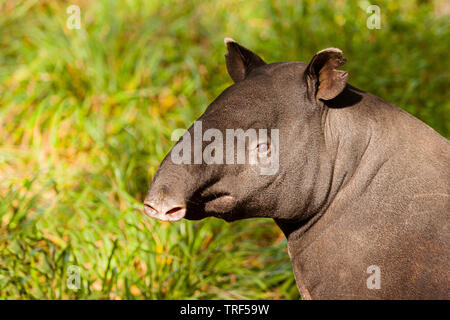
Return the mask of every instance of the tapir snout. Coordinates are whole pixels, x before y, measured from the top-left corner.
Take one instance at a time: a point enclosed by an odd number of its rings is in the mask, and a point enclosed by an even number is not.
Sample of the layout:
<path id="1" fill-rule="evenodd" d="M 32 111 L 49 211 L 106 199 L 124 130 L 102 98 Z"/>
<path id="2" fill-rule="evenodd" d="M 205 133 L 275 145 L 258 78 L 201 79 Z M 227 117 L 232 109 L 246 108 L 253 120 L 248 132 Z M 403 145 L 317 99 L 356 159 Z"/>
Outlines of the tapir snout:
<path id="1" fill-rule="evenodd" d="M 186 207 L 184 201 L 173 200 L 175 199 L 166 195 L 159 193 L 154 197 L 152 196 L 145 200 L 144 205 L 144 211 L 150 218 L 154 218 L 163 221 L 169 221 L 173 222 L 181 220 L 185 216 L 186 212 Z"/>
<path id="2" fill-rule="evenodd" d="M 175 165 L 165 165 L 164 160 L 154 178 L 144 202 L 144 213 L 151 218 L 157 219 L 163 221 L 168 221 L 173 222 L 178 221 L 185 217 L 186 211 L 186 197 L 185 195 L 186 187 L 184 183 L 186 176 L 176 174 L 183 168 L 179 168 Z M 164 177 L 162 180 L 157 178 L 161 173 L 162 172 Z M 168 170 L 170 174 L 164 174 Z"/>

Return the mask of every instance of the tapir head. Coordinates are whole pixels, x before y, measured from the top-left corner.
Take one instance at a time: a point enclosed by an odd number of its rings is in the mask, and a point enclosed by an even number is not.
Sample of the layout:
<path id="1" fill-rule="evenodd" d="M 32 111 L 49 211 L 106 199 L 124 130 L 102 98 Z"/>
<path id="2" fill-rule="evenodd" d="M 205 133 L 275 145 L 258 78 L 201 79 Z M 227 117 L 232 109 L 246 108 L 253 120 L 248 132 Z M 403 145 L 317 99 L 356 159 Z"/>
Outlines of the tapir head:
<path id="1" fill-rule="evenodd" d="M 195 220 L 213 216 L 229 221 L 253 217 L 270 217 L 283 221 L 303 219 L 321 203 L 318 194 L 327 192 L 326 182 L 316 181 L 319 174 L 324 141 L 323 134 L 323 116 L 326 111 L 324 102 L 337 96 L 346 88 L 347 73 L 336 69 L 345 63 L 340 49 L 331 48 L 320 51 L 312 59 L 310 63 L 294 62 L 266 64 L 259 56 L 228 38 L 224 40 L 227 46 L 226 65 L 234 84 L 221 93 L 208 107 L 202 116 L 185 132 L 162 162 L 153 179 L 144 203 L 145 213 L 150 217 L 165 221 L 177 221 L 183 218 Z"/>

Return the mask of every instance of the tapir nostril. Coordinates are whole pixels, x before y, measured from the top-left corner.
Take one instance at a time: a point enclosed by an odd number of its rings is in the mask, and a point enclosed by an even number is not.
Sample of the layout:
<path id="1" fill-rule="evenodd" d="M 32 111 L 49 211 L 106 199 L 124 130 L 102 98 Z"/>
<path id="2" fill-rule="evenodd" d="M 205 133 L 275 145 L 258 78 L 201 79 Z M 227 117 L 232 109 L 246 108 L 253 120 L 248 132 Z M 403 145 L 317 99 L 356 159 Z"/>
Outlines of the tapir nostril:
<path id="1" fill-rule="evenodd" d="M 165 212 L 166 215 L 174 214 L 185 208 L 182 207 L 175 207 Z"/>
<path id="2" fill-rule="evenodd" d="M 153 212 L 158 213 L 158 209 L 157 211 L 154 207 L 147 203 L 144 203 L 145 210 L 146 209 L 151 211 L 155 211 Z"/>

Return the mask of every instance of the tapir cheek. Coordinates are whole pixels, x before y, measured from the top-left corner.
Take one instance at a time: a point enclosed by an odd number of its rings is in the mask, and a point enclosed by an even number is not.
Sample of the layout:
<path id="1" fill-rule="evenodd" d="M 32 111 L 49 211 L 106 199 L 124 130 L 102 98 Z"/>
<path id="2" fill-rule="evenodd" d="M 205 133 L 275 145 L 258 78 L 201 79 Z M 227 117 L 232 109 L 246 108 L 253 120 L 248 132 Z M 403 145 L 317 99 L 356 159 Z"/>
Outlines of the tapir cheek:
<path id="1" fill-rule="evenodd" d="M 214 199 L 210 201 L 205 204 L 205 211 L 208 212 L 226 213 L 232 210 L 236 204 L 236 198 L 232 196 L 229 195 L 225 195 L 218 198 Z"/>

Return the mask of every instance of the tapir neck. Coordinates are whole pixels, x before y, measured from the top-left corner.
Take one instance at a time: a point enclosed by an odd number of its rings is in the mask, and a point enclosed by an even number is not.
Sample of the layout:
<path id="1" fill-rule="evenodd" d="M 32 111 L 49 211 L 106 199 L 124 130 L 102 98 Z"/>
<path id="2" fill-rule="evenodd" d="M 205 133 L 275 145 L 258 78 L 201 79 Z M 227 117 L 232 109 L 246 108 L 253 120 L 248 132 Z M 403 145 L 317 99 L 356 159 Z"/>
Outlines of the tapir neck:
<path id="1" fill-rule="evenodd" d="M 361 165 L 361 161 L 367 161 L 367 153 L 370 145 L 377 142 L 373 139 L 373 131 L 382 131 L 377 127 L 377 123 L 359 104 L 344 108 L 330 108 L 324 105 L 320 121 L 322 136 L 317 167 L 316 180 L 309 188 L 309 202 L 299 217 L 303 217 L 298 222 L 275 220 L 289 240 L 294 241 L 298 239 L 310 229 L 325 213 L 338 194 L 344 189 L 353 178 Z M 368 179 L 372 173 L 369 169 L 367 173 Z M 382 157 L 376 161 L 383 162 Z M 361 179 L 360 171 L 357 178 Z"/>
<path id="2" fill-rule="evenodd" d="M 447 140 L 416 118 L 370 94 L 362 93 L 361 102 L 345 108 L 330 108 L 324 112 L 322 123 L 324 141 L 317 184 L 329 184 L 323 205 L 305 224 L 290 226 L 285 221 L 280 224 L 288 239 L 288 250 L 299 290 L 303 298 L 342 299 L 380 298 L 385 299 L 421 299 L 448 295 L 448 285 L 442 285 L 437 268 L 430 271 L 430 266 L 448 266 L 448 261 L 443 236 L 446 226 L 442 221 L 448 220 L 448 169 L 450 146 Z M 381 290 L 372 290 L 366 281 L 369 268 L 374 266 L 383 270 Z M 315 197 L 320 198 L 323 190 L 317 186 Z"/>

